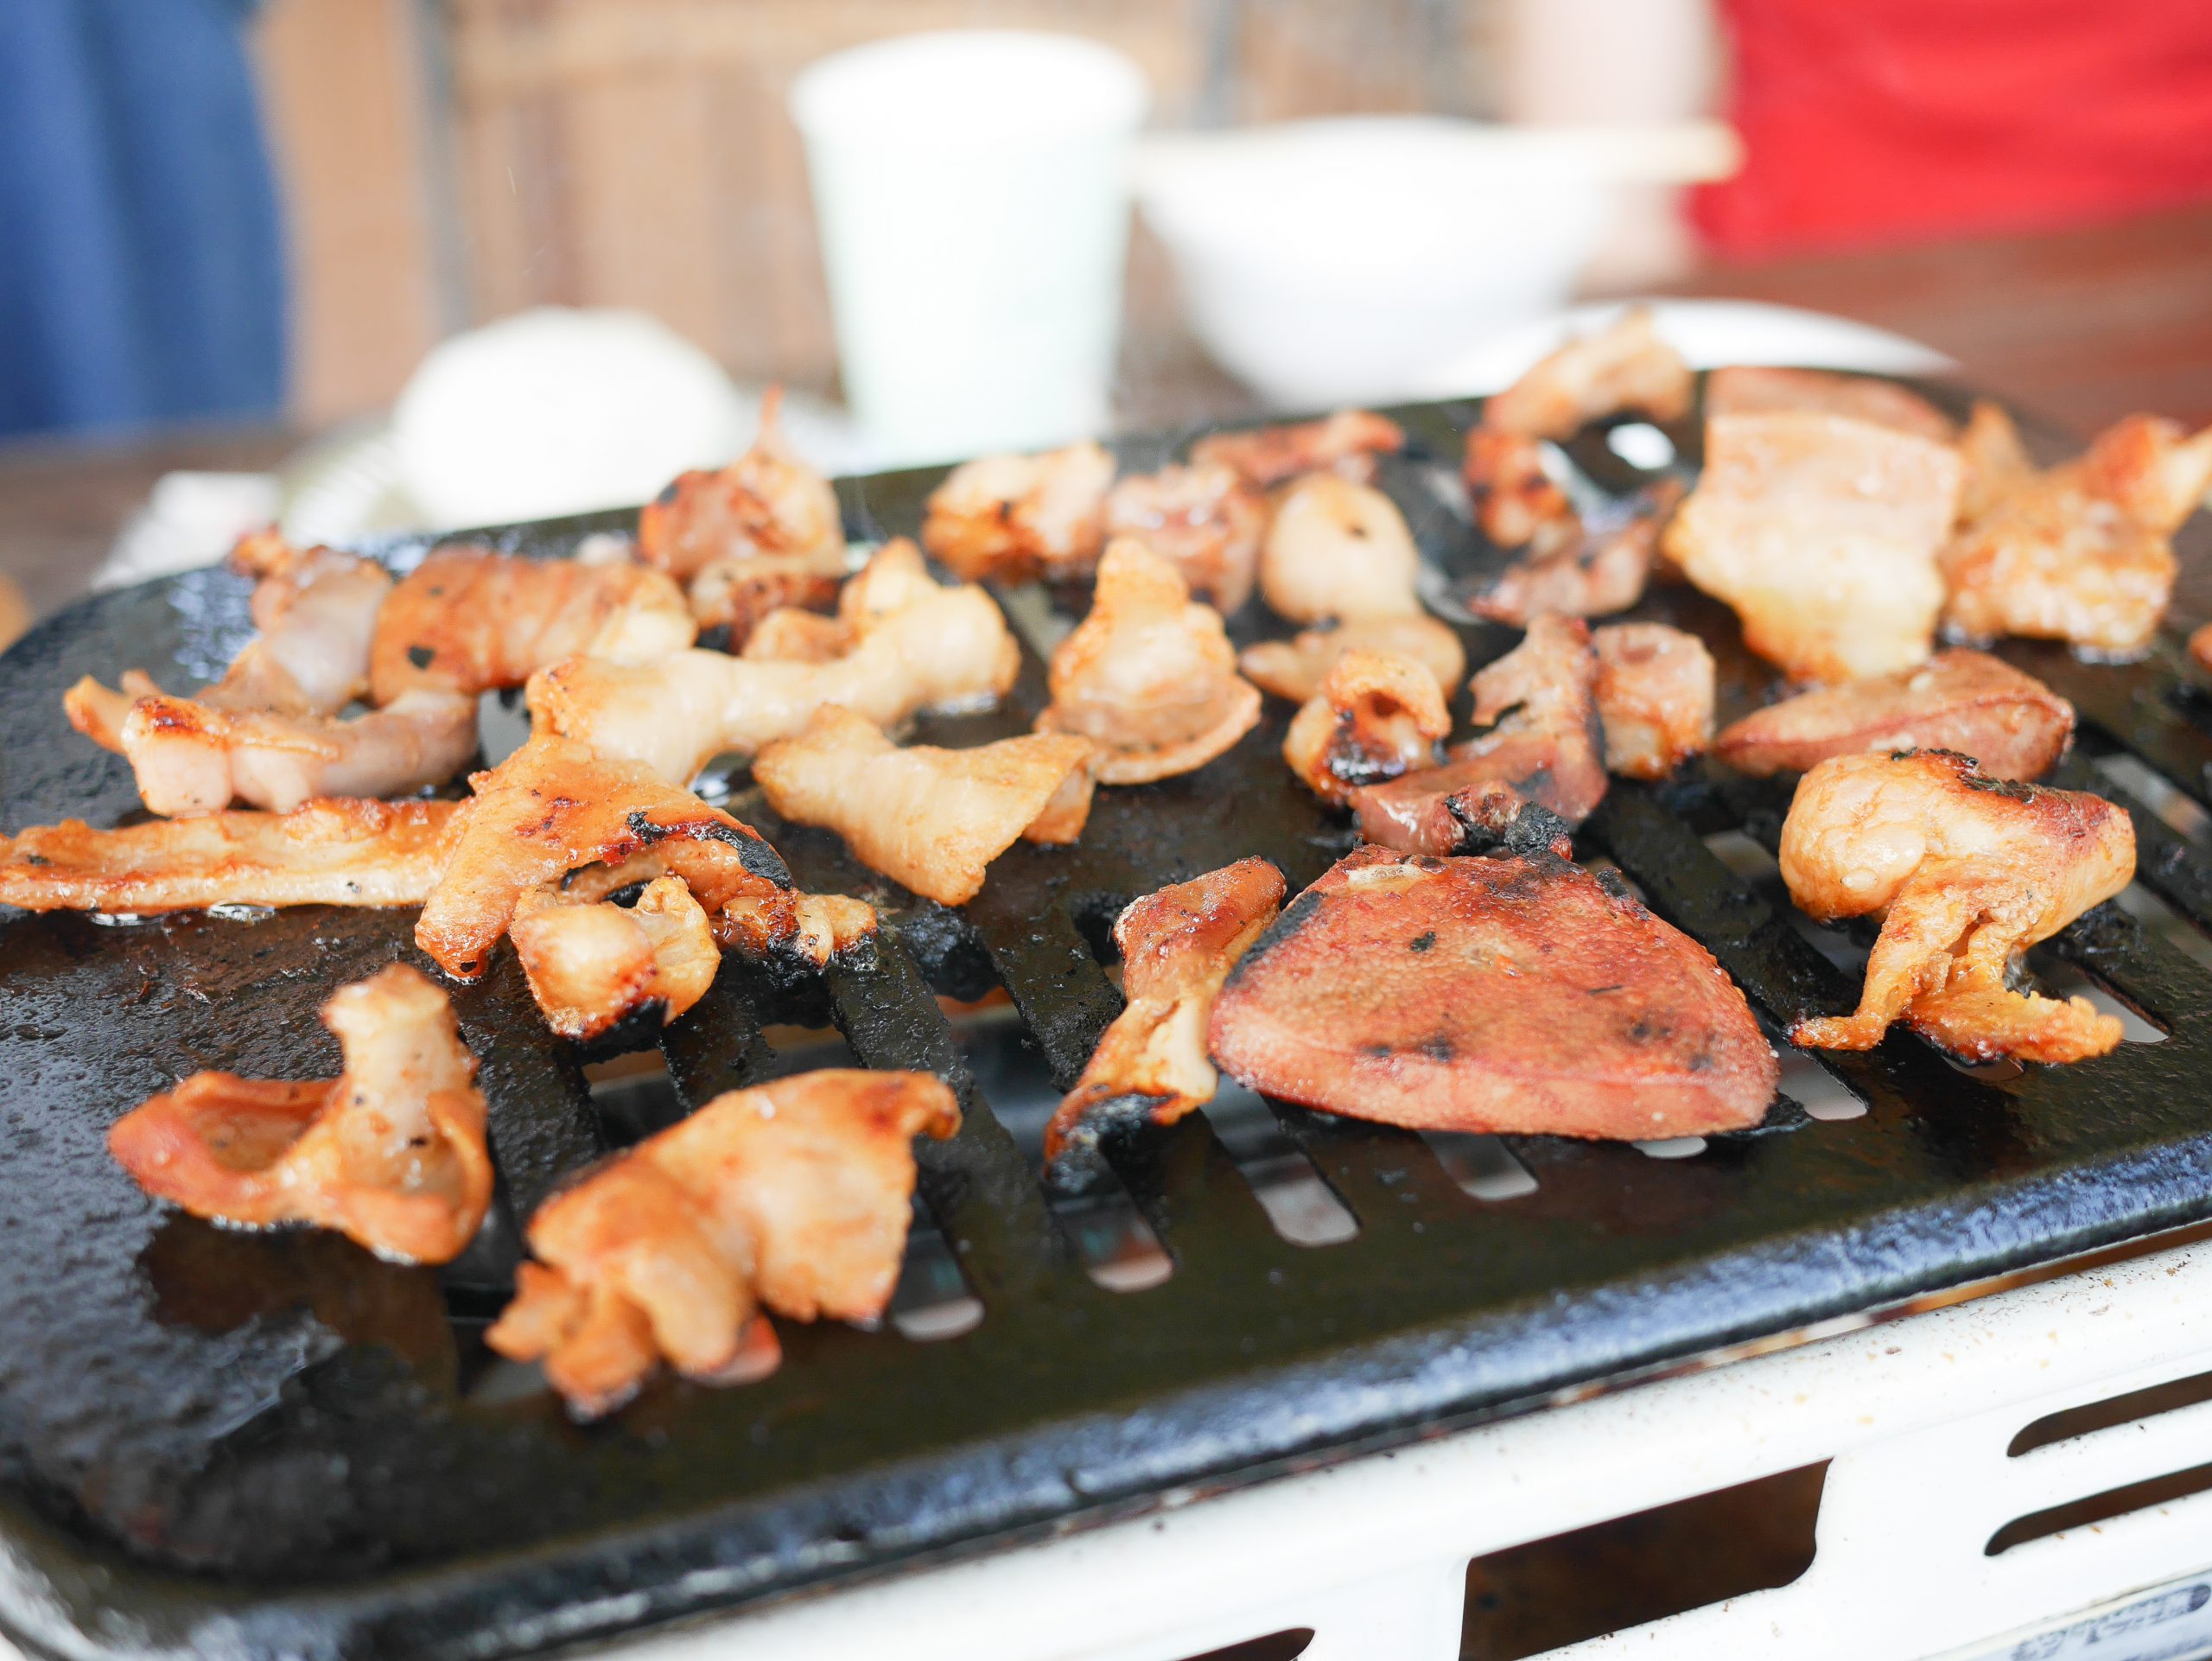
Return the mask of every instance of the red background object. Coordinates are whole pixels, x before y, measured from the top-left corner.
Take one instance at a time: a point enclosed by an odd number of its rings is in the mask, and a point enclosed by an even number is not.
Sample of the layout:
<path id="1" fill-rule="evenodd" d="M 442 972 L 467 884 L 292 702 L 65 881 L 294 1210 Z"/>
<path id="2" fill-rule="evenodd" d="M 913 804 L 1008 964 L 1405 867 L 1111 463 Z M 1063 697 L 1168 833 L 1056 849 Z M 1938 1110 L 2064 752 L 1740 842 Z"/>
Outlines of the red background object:
<path id="1" fill-rule="evenodd" d="M 1729 112 L 1746 143 L 1747 164 L 1736 178 L 1697 192 L 1692 213 L 1705 239 L 1719 252 L 1746 256 L 2076 224 L 2212 196 L 2212 0 L 1721 0 L 1734 58 Z"/>

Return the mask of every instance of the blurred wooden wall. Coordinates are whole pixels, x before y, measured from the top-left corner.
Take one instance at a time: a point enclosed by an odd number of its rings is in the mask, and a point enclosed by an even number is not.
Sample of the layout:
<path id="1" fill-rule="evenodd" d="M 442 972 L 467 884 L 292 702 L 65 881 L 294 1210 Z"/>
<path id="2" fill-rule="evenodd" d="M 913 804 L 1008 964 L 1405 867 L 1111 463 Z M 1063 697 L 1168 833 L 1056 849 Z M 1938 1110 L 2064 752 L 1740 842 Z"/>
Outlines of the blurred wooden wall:
<path id="1" fill-rule="evenodd" d="M 1487 108 L 1482 37 L 1491 0 L 273 0 L 262 30 L 271 117 L 293 204 L 297 256 L 300 413 L 315 422 L 386 402 L 442 322 L 485 320 L 539 303 L 638 306 L 657 315 L 743 376 L 823 390 L 834 380 L 834 353 L 800 144 L 783 102 L 796 71 L 823 54 L 883 35 L 951 25 L 1027 27 L 1082 33 L 1128 51 L 1153 80 L 1159 126 L 1355 111 Z M 1139 246 L 1129 293 L 1132 336 L 1173 328 L 1173 301 L 1156 252 Z"/>

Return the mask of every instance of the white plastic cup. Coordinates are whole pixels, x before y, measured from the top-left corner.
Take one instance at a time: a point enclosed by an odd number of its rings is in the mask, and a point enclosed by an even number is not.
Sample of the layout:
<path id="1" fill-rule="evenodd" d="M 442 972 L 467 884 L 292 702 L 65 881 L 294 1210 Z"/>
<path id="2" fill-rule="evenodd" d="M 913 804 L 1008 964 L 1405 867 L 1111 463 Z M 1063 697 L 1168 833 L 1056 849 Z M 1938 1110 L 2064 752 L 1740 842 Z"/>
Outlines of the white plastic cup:
<path id="1" fill-rule="evenodd" d="M 846 394 L 861 424 L 890 459 L 915 461 L 1052 445 L 1097 432 L 1105 424 L 1120 320 L 1135 138 L 1150 100 L 1143 73 L 1123 54 L 1080 37 L 1020 31 L 961 30 L 901 36 L 842 52 L 810 66 L 792 86 L 789 105 L 805 143 Z"/>

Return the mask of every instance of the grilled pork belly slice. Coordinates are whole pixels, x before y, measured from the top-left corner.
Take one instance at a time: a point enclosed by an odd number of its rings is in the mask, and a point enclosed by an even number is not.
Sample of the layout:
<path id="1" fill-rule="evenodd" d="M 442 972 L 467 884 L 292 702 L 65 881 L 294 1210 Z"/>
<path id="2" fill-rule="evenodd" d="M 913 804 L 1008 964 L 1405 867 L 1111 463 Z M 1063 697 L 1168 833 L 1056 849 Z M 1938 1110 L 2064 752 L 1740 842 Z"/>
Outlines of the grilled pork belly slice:
<path id="1" fill-rule="evenodd" d="M 1649 307 L 1631 307 L 1608 327 L 1562 346 L 1535 366 L 1510 387 L 1489 398 L 1483 406 L 1482 424 L 1493 430 L 1536 438 L 1566 439 L 1590 423 L 1626 410 L 1637 410 L 1659 422 L 1678 419 L 1688 411 L 1693 385 L 1690 371 L 1679 353 L 1657 335 Z"/>
<path id="2" fill-rule="evenodd" d="M 796 894 L 786 899 L 741 898 L 727 902 L 713 920 L 716 939 L 724 945 L 757 958 L 785 952 L 794 953 L 821 968 L 874 937 L 878 926 L 876 913 L 867 902 L 842 894 Z"/>
<path id="3" fill-rule="evenodd" d="M 1746 645 L 1800 679 L 1837 680 L 1885 673 L 1921 662 L 1928 656 L 1945 591 L 1936 559 L 1955 517 L 1962 473 L 1958 454 L 1948 446 L 1842 416 L 1786 412 L 1716 417 L 1707 423 L 1706 470 L 1666 531 L 1664 548 L 1694 584 L 1732 605 L 1742 620 Z"/>
<path id="4" fill-rule="evenodd" d="M 1808 769 L 1831 755 L 1867 751 L 1942 749 L 1974 756 L 1985 779 L 2034 780 L 2053 767 L 2067 749 L 2075 722 L 2073 706 L 2033 678 L 1980 651 L 1956 649 L 1942 652 L 1917 668 L 1808 691 L 1759 710 L 1722 730 L 1713 747 L 1718 758 L 1738 772 L 1758 777 Z"/>
<path id="5" fill-rule="evenodd" d="M 448 973 L 462 979 L 481 975 L 491 947 L 506 932 L 524 897 L 576 873 L 605 867 L 622 883 L 664 875 L 677 875 L 709 914 L 734 898 L 786 894 L 791 881 L 779 856 L 753 829 L 634 762 L 602 756 L 568 739 L 538 734 L 493 771 L 471 778 L 475 794 L 461 809 L 450 859 L 426 900 L 416 929 L 416 943 Z M 605 892 L 584 888 L 582 897 L 597 899 Z"/>
<path id="6" fill-rule="evenodd" d="M 1213 1005 L 1209 1046 L 1219 1066 L 1254 1089 L 1314 1108 L 1423 1130 L 1643 1139 L 1711 1134 L 1757 1124 L 1774 1097 L 1779 1066 L 1743 996 L 1707 951 L 1624 894 L 1558 857 L 1435 858 L 1366 846 L 1346 856 L 1292 903 L 1233 968 Z"/>
<path id="7" fill-rule="evenodd" d="M 334 1082 L 266 1082 L 203 1071 L 122 1117 L 109 1132 L 110 1152 L 147 1192 L 202 1217 L 246 1228 L 300 1223 L 340 1231 L 385 1259 L 440 1263 L 457 1257 L 474 1238 L 489 1205 L 494 1179 L 485 1138 L 486 1104 L 474 1081 L 478 1062 L 460 1040 L 447 996 L 416 970 L 396 964 L 334 994 L 321 1015 L 343 1047 L 346 1070 Z"/>
<path id="8" fill-rule="evenodd" d="M 1226 616 L 1238 612 L 1250 596 L 1268 514 L 1265 500 L 1234 470 L 1220 464 L 1168 465 L 1154 474 L 1126 476 L 1115 483 L 1106 497 L 1104 534 L 1109 544 L 1120 538 L 1132 538 L 1177 569 L 1193 594 L 1202 596 Z"/>
<path id="9" fill-rule="evenodd" d="M 1236 674 L 1236 659 L 1217 612 L 1192 601 L 1178 568 L 1132 538 L 1110 544 L 1100 562 L 1092 609 L 1054 652 L 1050 666 L 1051 705 L 1036 718 L 1036 729 L 1075 734 L 1095 744 L 1094 773 L 1099 782 L 1113 785 L 1144 783 L 1192 771 L 1230 749 L 1259 719 L 1261 694 Z"/>
<path id="10" fill-rule="evenodd" d="M 1045 1152 L 1049 1168 L 1088 1153 L 1103 1130 L 1118 1117 L 1141 1115 L 1160 1125 L 1173 1123 L 1213 1098 L 1218 1078 L 1206 1052 L 1207 1023 L 1214 996 L 1230 969 L 1276 914 L 1286 888 L 1280 870 L 1263 859 L 1252 857 L 1143 897 L 1122 910 L 1113 932 L 1123 962 L 1124 1011 L 1107 1028 L 1082 1075 L 1046 1127 Z"/>
<path id="11" fill-rule="evenodd" d="M 1534 619 L 1522 644 L 1475 674 L 1475 720 L 1496 723 L 1489 732 L 1451 748 L 1442 765 L 1352 791 L 1351 799 L 1364 838 L 1395 850 L 1441 855 L 1455 851 L 1465 836 L 1465 825 L 1447 805 L 1453 796 L 1489 783 L 1502 783 L 1575 825 L 1594 811 L 1608 786 L 1594 690 L 1599 665 L 1587 625 L 1580 620 L 1544 616 Z"/>
<path id="12" fill-rule="evenodd" d="M 1999 482 L 1976 489 L 1987 504 L 1942 552 L 1942 570 L 1950 589 L 1945 627 L 1965 639 L 1986 640 L 2006 634 L 2062 640 L 2111 658 L 2137 655 L 2148 647 L 2168 607 L 2177 568 L 2170 538 L 2212 486 L 2212 426 L 2189 438 L 2174 422 L 2133 415 L 2101 435 L 2083 457 L 2046 473 L 2000 471 Z M 1999 433 L 1987 446 L 2001 455 L 2005 443 Z"/>
<path id="13" fill-rule="evenodd" d="M 718 628 L 727 631 L 726 646 L 732 652 L 749 647 L 763 623 L 775 616 L 811 616 L 835 608 L 843 572 L 842 552 L 832 560 L 806 556 L 758 555 L 715 561 L 702 570 L 688 587 L 687 600 L 700 631 Z"/>
<path id="14" fill-rule="evenodd" d="M 1574 536 L 1580 519 L 1567 493 L 1548 471 L 1543 440 L 1478 424 L 1466 435 L 1462 474 L 1476 522 L 1491 541 L 1502 548 L 1517 548 L 1535 544 L 1544 552 Z"/>
<path id="15" fill-rule="evenodd" d="M 1436 618 L 1421 612 L 1400 614 L 1352 618 L 1329 627 L 1302 631 L 1289 641 L 1263 641 L 1245 648 L 1237 659 L 1241 673 L 1268 693 L 1300 703 L 1313 697 L 1341 657 L 1356 649 L 1411 657 L 1427 665 L 1440 687 L 1455 686 L 1465 670 L 1465 651 L 1455 631 Z"/>
<path id="16" fill-rule="evenodd" d="M 1106 495 L 1114 478 L 1114 459 L 1094 441 L 1039 455 L 1001 455 L 980 458 L 958 466 L 927 500 L 922 546 L 964 581 L 1021 581 L 1040 574 L 1055 578 L 1078 576 L 1090 570 L 1103 548 Z"/>
<path id="17" fill-rule="evenodd" d="M 632 906 L 580 901 L 550 888 L 530 892 L 518 901 L 509 932 L 535 1000 L 552 1030 L 571 1039 L 590 1040 L 652 1002 L 662 1006 L 664 1025 L 682 1015 L 709 989 L 721 960 L 707 913 L 679 878 L 661 876 L 650 882 Z"/>
<path id="18" fill-rule="evenodd" d="M 792 453 L 780 427 L 781 388 L 771 387 L 763 398 L 758 435 L 752 448 L 725 468 L 682 473 L 640 515 L 638 538 L 639 558 L 679 581 L 692 580 L 715 562 L 762 556 L 817 561 L 836 570 L 844 548 L 842 512 L 830 483 Z"/>
<path id="19" fill-rule="evenodd" d="M 1845 416 L 1938 442 L 1951 442 L 1956 430 L 1950 418 L 1923 397 L 1893 383 L 1864 376 L 1822 371 L 1762 366 L 1734 366 L 1713 369 L 1707 379 L 1703 404 L 1706 416 L 1806 411 Z"/>
<path id="20" fill-rule="evenodd" d="M 644 664 L 692 645 L 697 628 L 680 589 L 660 571 L 629 563 L 588 564 L 573 560 L 531 560 L 466 546 L 434 551 L 392 591 L 378 618 L 371 661 L 373 701 L 385 706 L 411 690 L 466 696 L 521 685 L 541 667 L 581 654 Z"/>
<path id="21" fill-rule="evenodd" d="M 753 773 L 771 807 L 785 819 L 835 830 L 866 865 L 946 906 L 963 905 L 982 889 L 988 863 L 1020 839 L 1055 844 L 1077 841 L 1089 811 L 1093 786 L 1091 742 L 1068 734 L 1033 734 L 959 751 L 923 745 L 900 748 L 865 717 L 835 705 L 822 710 L 800 735 L 770 745 L 755 760 Z"/>
<path id="22" fill-rule="evenodd" d="M 476 700 L 442 691 L 404 692 L 388 705 L 348 719 L 218 710 L 201 702 L 156 695 L 139 697 L 122 722 L 118 747 L 131 764 L 141 797 L 149 811 L 181 818 L 219 811 L 238 802 L 284 814 L 316 798 L 398 796 L 443 783 L 467 765 L 479 745 Z"/>
<path id="23" fill-rule="evenodd" d="M 919 1133 L 942 1139 L 957 1132 L 961 1115 L 950 1089 L 929 1073 L 824 1069 L 721 1095 L 676 1125 L 644 1141 L 544 1203 L 528 1223 L 527 1239 L 537 1262 L 522 1265 L 516 1298 L 486 1335 L 493 1349 L 518 1361 L 543 1360 L 548 1380 L 579 1416 L 595 1417 L 621 1405 L 662 1361 L 701 1382 L 729 1383 L 772 1369 L 779 1352 L 759 1307 L 796 1320 L 880 1318 L 894 1289 L 908 1230 L 917 1172 L 911 1142 Z"/>
<path id="24" fill-rule="evenodd" d="M 608 755 L 639 760 L 671 781 L 687 784 L 718 753 L 747 754 L 802 731 L 817 710 L 833 703 L 858 711 L 877 723 L 893 727 L 923 710 L 986 707 L 1005 695 L 1020 671 L 1020 649 L 996 604 L 980 586 L 942 587 L 930 578 L 912 542 L 887 543 L 840 595 L 840 620 L 853 633 L 852 649 L 827 661 L 739 659 L 705 650 L 680 651 L 651 665 L 626 665 L 594 658 L 574 659 L 533 676 L 525 697 L 537 729 L 576 739 Z"/>
<path id="25" fill-rule="evenodd" d="M 1258 489 L 1267 490 L 1303 474 L 1325 471 L 1355 483 L 1369 484 L 1375 474 L 1376 456 L 1402 450 L 1405 440 L 1402 428 L 1388 418 L 1364 410 L 1345 409 L 1318 421 L 1211 435 L 1191 447 L 1193 463 L 1227 467 Z"/>
<path id="26" fill-rule="evenodd" d="M 1354 790 L 1435 765 L 1437 744 L 1450 732 L 1450 718 L 1441 689 L 1427 667 L 1415 659 L 1357 650 L 1340 658 L 1313 698 L 1301 707 L 1289 725 L 1281 750 L 1292 771 L 1325 801 L 1340 805 L 1349 801 Z"/>
<path id="27" fill-rule="evenodd" d="M 737 654 L 747 660 L 827 663 L 845 656 L 856 642 L 857 635 L 841 618 L 789 607 L 774 609 L 760 619 L 737 648 Z"/>
<path id="28" fill-rule="evenodd" d="M 1800 782 L 1782 834 L 1778 863 L 1796 904 L 1821 921 L 1878 913 L 1884 917 L 1857 1011 L 1850 1016 L 1799 1020 L 1789 1035 L 1801 1046 L 1848 1049 L 1871 1048 L 1898 1018 L 1941 1047 L 1971 1059 L 2066 1062 L 2107 1053 L 2120 1041 L 2122 1024 L 2078 996 L 2061 1002 L 2009 990 L 2006 977 L 2018 954 L 2124 888 L 2133 875 L 2136 846 L 2127 813 L 2094 795 L 1989 780 L 1970 757 L 1930 750 L 1893 754 L 1843 754 L 1817 763 Z"/>
<path id="29" fill-rule="evenodd" d="M 1986 400 L 1975 401 L 1968 423 L 1955 442 L 1965 469 L 1957 518 L 1961 527 L 1979 521 L 2004 500 L 2031 483 L 2040 474 L 2009 414 L 2001 406 Z"/>
<path id="30" fill-rule="evenodd" d="M 1327 473 L 1316 473 L 1289 487 L 1279 498 L 1260 560 L 1260 587 L 1268 605 L 1278 614 L 1295 622 L 1420 614 L 1421 608 L 1414 587 L 1420 557 L 1411 532 L 1395 505 L 1381 492 Z"/>
<path id="31" fill-rule="evenodd" d="M 32 911 L 73 909 L 130 914 L 231 905 L 276 907 L 319 904 L 351 907 L 419 906 L 435 884 L 452 850 L 458 804 L 439 801 L 317 800 L 283 815 L 248 810 L 100 830 L 76 819 L 0 838 L 0 902 Z"/>
<path id="32" fill-rule="evenodd" d="M 1661 528 L 1682 496 L 1679 481 L 1666 479 L 1587 521 L 1569 525 L 1526 558 L 1516 562 L 1485 587 L 1465 595 L 1463 601 L 1471 613 L 1489 620 L 1525 628 L 1533 617 L 1547 613 L 1589 618 L 1628 609 L 1641 600 L 1652 572 Z"/>
<path id="33" fill-rule="evenodd" d="M 1716 694 L 1714 663 L 1704 643 L 1694 635 L 1665 625 L 1645 622 L 1601 627 L 1592 634 L 1599 664 L 1593 691 L 1604 734 L 1605 767 L 1615 774 L 1648 780 L 1664 778 L 1712 744 Z"/>
<path id="34" fill-rule="evenodd" d="M 371 643 L 379 608 L 393 587 L 390 575 L 376 562 L 321 547 L 299 550 L 270 530 L 243 538 L 229 560 L 232 570 L 257 578 L 251 609 L 259 634 L 235 659 L 222 679 L 200 690 L 190 701 L 208 710 L 225 712 L 259 711 L 283 716 L 331 716 L 368 690 Z M 141 670 L 124 671 L 120 692 L 85 676 L 64 697 L 64 709 L 73 727 L 105 748 L 122 753 L 124 723 L 135 703 L 162 691 Z"/>

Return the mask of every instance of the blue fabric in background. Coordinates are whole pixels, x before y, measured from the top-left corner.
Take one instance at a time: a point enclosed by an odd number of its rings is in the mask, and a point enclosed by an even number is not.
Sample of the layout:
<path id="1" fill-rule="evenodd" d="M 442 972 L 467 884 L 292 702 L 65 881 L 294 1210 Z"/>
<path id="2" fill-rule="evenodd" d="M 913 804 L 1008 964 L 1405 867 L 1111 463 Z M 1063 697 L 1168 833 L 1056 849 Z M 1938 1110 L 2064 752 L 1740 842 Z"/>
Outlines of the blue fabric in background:
<path id="1" fill-rule="evenodd" d="M 246 52 L 247 0 L 0 0 L 0 434 L 272 417 L 281 406 L 284 385 L 285 290 L 278 207 Z"/>

